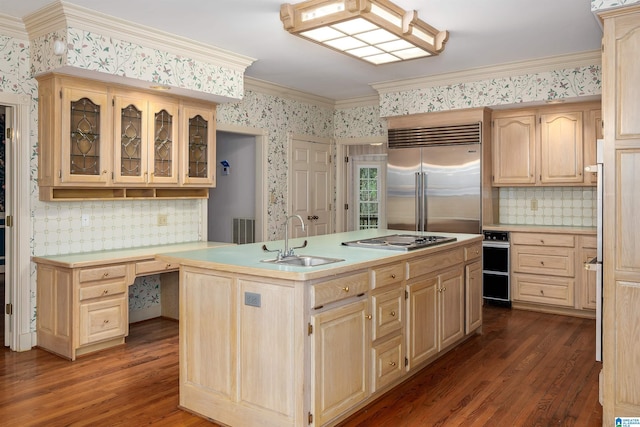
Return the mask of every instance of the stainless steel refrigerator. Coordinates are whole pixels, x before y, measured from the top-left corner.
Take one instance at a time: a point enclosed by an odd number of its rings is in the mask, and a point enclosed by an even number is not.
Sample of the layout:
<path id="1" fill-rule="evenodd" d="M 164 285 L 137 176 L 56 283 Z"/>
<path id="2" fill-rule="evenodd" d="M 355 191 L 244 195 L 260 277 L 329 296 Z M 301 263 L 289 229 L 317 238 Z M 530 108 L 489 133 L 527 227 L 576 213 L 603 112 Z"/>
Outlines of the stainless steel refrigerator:
<path id="1" fill-rule="evenodd" d="M 420 145 L 410 148 L 394 148 L 390 142 L 388 152 L 387 179 L 387 226 L 391 229 L 422 231 L 470 233 L 481 233 L 481 143 L 468 144 L 456 143 L 446 144 Z"/>

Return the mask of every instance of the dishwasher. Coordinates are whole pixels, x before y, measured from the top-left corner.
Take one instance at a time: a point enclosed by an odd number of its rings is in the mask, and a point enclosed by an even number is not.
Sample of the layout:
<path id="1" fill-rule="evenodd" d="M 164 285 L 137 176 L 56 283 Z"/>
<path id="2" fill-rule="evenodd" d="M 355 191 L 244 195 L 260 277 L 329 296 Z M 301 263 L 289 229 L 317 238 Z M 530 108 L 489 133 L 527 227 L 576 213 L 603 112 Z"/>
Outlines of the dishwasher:
<path id="1" fill-rule="evenodd" d="M 503 231 L 484 231 L 482 248 L 483 252 L 483 298 L 486 304 L 490 304 L 511 307 L 510 278 L 510 253 L 509 232 Z"/>

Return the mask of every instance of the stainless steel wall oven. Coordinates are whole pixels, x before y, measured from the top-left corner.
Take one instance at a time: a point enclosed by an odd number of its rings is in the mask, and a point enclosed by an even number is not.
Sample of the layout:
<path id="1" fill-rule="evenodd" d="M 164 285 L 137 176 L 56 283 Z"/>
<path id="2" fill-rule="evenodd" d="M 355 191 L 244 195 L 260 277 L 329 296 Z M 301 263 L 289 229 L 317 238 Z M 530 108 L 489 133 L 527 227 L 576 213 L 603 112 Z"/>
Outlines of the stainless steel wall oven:
<path id="1" fill-rule="evenodd" d="M 510 284 L 510 252 L 509 233 L 502 231 L 484 231 L 483 250 L 483 297 L 486 303 L 511 307 Z"/>

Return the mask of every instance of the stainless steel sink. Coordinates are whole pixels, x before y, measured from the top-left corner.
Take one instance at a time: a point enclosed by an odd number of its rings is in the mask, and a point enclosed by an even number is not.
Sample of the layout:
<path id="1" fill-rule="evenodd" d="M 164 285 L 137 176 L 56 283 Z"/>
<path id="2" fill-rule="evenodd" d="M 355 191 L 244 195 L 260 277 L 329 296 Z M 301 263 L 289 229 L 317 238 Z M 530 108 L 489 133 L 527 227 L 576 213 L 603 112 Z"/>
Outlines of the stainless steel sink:
<path id="1" fill-rule="evenodd" d="M 281 259 L 270 259 L 260 261 L 262 262 L 274 264 L 297 266 L 312 267 L 319 266 L 339 262 L 344 261 L 344 259 L 324 257 L 319 256 L 299 255 L 295 255 L 291 256 L 288 256 Z"/>

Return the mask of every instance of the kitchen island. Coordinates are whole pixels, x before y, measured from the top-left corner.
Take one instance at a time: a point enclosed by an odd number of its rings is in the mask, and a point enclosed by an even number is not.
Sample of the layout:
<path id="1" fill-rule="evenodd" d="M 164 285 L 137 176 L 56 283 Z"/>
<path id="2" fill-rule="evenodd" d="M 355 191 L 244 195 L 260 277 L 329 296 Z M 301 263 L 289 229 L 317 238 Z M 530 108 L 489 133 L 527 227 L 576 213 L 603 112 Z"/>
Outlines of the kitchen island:
<path id="1" fill-rule="evenodd" d="M 436 233 L 443 236 L 456 237 L 456 241 L 410 251 L 342 246 L 342 242 L 406 232 L 390 230 L 364 230 L 309 238 L 307 248 L 297 250 L 297 254 L 336 258 L 343 261 L 312 267 L 260 262 L 275 256 L 262 250 L 262 243 L 158 255 L 160 261 L 180 264 L 180 407 L 230 426 L 311 426 L 333 425 L 381 395 L 482 328 L 481 235 Z M 283 242 L 268 242 L 269 250 L 283 247 Z M 292 239 L 290 247 L 301 246 L 304 239 Z M 411 233 L 424 236 L 435 233 Z"/>

